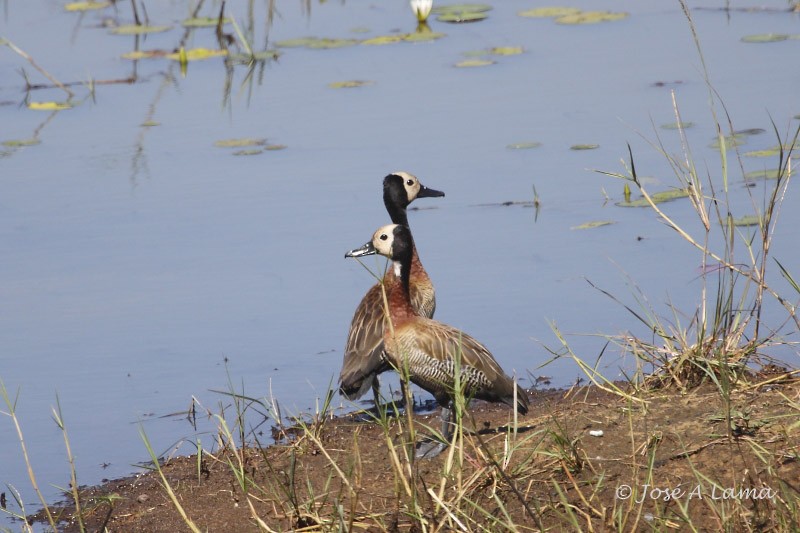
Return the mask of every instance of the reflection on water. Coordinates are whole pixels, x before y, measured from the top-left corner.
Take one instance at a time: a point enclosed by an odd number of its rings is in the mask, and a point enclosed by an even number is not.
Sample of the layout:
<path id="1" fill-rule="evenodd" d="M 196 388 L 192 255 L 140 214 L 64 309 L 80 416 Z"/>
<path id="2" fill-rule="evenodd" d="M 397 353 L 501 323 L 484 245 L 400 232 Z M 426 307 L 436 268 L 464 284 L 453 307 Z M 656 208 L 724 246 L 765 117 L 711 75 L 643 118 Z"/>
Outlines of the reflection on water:
<path id="1" fill-rule="evenodd" d="M 484 21 L 451 25 L 429 17 L 429 30 L 446 35 L 435 40 L 325 49 L 276 47 L 275 43 L 307 37 L 356 41 L 416 33 L 417 22 L 406 3 L 250 2 L 225 7 L 236 24 L 193 28 L 180 25 L 189 16 L 218 17 L 220 3 L 151 2 L 137 15 L 143 22 L 174 27 L 168 32 L 128 36 L 109 35 L 111 26 L 136 22 L 128 2 L 95 12 L 65 13 L 42 1 L 4 4 L 0 35 L 26 53 L 48 76 L 6 45 L 0 61 L 0 113 L 0 280 L 0 376 L 11 394 L 19 392 L 18 413 L 40 486 L 65 486 L 69 470 L 49 413 L 58 393 L 83 484 L 126 474 L 146 455 L 137 429 L 142 425 L 159 452 L 182 442 L 181 453 L 190 453 L 197 439 L 210 444 L 208 413 L 230 412 L 233 399 L 219 390 L 278 400 L 283 416 L 315 408 L 338 372 L 351 312 L 374 279 L 341 256 L 387 220 L 379 191 L 386 173 L 406 169 L 449 196 L 439 205 L 409 212 L 419 251 L 437 290 L 437 317 L 484 340 L 503 367 L 529 386 L 544 373 L 561 387 L 580 375 L 573 363 L 560 359 L 541 369 L 558 345 L 550 323 L 566 334 L 575 353 L 594 364 L 610 334 L 647 334 L 627 311 L 587 284 L 586 279 L 630 305 L 639 286 L 656 310 L 668 313 L 667 301 L 691 316 L 698 302 L 700 257 L 645 209 L 616 207 L 624 198 L 623 183 L 590 170 L 619 171 L 631 142 L 639 172 L 653 192 L 675 186 L 670 169 L 651 142 L 674 154 L 681 150 L 678 133 L 659 126 L 675 122 L 671 92 L 675 94 L 695 158 L 716 177 L 720 154 L 709 146 L 716 136 L 697 54 L 680 6 L 662 2 L 623 2 L 614 9 L 631 13 L 625 20 L 586 26 L 566 26 L 516 15 L 531 6 L 521 1 L 497 2 Z M 776 144 L 770 120 L 783 132 L 796 127 L 796 74 L 785 67 L 798 41 L 757 44 L 741 42 L 745 35 L 792 32 L 797 19 L 777 0 L 773 10 L 750 13 L 710 9 L 692 12 L 715 89 L 722 97 L 735 129 L 764 128 L 768 133 L 747 136 L 743 151 L 765 150 Z M 32 506 L 34 501 L 9 417 L 1 417 L 0 481 L 14 484 Z M 745 156 L 732 167 L 731 203 L 737 217 L 753 213 L 741 173 L 773 167 L 775 159 Z M 797 209 L 782 210 L 773 253 L 786 266 L 797 264 Z M 188 62 L 163 58 L 128 60 L 123 54 L 152 51 L 180 54 L 180 50 L 227 49 L 229 56 Z M 599 369 L 614 378 L 634 363 L 609 349 L 600 360 Z M 493 57 L 490 67 L 452 68 L 458 62 L 505 47 L 523 52 Z M 690 228 L 697 220 L 687 200 L 676 200 L 663 208 Z M 266 140 L 243 156 L 214 142 L 242 138 Z M 65 111 L 33 111 L 29 102 L 68 102 L 75 106 Z M 786 313 L 771 301 L 764 319 L 782 325 Z M 364 80 L 368 85 L 332 90 L 330 83 Z M 791 287 L 775 272 L 774 287 L 791 296 Z M 197 428 L 177 414 L 193 407 Z M 596 221 L 616 223 L 591 229 L 572 229 Z M 574 145 L 600 145 L 595 150 L 569 150 Z"/>

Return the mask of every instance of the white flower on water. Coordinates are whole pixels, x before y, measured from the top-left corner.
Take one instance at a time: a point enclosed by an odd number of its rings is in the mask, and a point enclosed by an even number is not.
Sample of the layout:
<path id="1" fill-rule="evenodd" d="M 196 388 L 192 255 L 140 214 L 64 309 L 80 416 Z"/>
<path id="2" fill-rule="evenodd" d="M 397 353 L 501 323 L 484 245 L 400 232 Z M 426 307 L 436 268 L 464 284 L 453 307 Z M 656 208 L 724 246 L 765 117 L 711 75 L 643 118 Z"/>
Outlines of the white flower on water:
<path id="1" fill-rule="evenodd" d="M 433 0 L 410 0 L 410 5 L 412 10 L 415 14 L 419 22 L 423 22 L 426 21 L 432 9 Z"/>

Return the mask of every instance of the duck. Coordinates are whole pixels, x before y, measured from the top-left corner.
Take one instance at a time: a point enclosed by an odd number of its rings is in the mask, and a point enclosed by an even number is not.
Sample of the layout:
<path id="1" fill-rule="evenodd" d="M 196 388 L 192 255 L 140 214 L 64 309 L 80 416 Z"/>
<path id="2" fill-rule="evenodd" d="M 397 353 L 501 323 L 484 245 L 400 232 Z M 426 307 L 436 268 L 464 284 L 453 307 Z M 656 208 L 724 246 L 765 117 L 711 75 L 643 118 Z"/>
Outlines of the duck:
<path id="1" fill-rule="evenodd" d="M 383 281 L 375 284 L 367 292 L 358 305 L 352 319 L 345 347 L 339 381 L 339 394 L 352 401 L 361 398 L 369 389 L 373 390 L 375 406 L 380 405 L 379 374 L 392 368 L 385 360 L 383 342 L 385 314 L 381 284 L 388 285 L 395 275 L 390 269 L 384 276 Z M 407 206 L 417 198 L 445 197 L 444 192 L 427 187 L 414 175 L 404 171 L 389 173 L 383 180 L 383 198 L 386 209 L 393 223 L 408 226 Z M 411 306 L 422 316 L 431 318 L 435 312 L 436 304 L 434 287 L 419 258 L 416 248 L 412 246 L 410 262 L 409 285 Z"/>
<path id="2" fill-rule="evenodd" d="M 410 229 L 401 223 L 379 227 L 370 241 L 359 248 L 347 252 L 345 257 L 358 257 L 379 254 L 389 258 L 393 275 L 384 280 L 390 320 L 384 330 L 383 341 L 386 363 L 408 377 L 411 382 L 432 394 L 442 409 L 441 413 L 443 442 L 429 441 L 420 445 L 415 454 L 419 458 L 433 458 L 447 447 L 452 435 L 454 388 L 456 383 L 455 368 L 460 367 L 460 383 L 466 399 L 475 398 L 509 405 L 522 415 L 527 414 L 529 408 L 528 395 L 515 381 L 504 372 L 490 351 L 480 342 L 456 328 L 420 314 L 411 301 L 411 275 L 415 245 Z"/>

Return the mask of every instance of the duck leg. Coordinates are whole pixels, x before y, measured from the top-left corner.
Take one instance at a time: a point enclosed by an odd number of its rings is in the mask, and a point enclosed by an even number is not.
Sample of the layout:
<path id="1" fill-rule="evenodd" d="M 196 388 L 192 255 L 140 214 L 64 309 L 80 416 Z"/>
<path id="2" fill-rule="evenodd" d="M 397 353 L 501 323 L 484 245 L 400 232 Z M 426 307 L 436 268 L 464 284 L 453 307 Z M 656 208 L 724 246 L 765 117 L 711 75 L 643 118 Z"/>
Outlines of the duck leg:
<path id="1" fill-rule="evenodd" d="M 441 410 L 441 434 L 444 442 L 429 438 L 418 444 L 415 455 L 416 458 L 420 458 L 429 459 L 437 456 L 448 447 L 452 437 L 452 432 L 454 413 L 452 408 L 448 403 L 448 406 L 443 406 Z"/>

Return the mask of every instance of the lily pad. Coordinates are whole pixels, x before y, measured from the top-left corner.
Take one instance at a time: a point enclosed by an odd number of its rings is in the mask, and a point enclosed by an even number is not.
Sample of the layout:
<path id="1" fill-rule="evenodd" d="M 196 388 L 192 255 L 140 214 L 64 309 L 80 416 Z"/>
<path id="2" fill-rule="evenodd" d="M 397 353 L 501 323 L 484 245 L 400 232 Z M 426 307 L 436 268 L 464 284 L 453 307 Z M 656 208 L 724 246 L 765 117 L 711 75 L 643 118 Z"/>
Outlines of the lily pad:
<path id="1" fill-rule="evenodd" d="M 552 7 L 543 7 L 526 10 L 518 13 L 519 16 L 529 18 L 551 18 L 560 17 L 568 15 L 573 15 L 581 12 L 579 8 L 550 6 Z"/>
<path id="2" fill-rule="evenodd" d="M 748 215 L 737 219 L 733 219 L 733 225 L 739 227 L 754 226 L 759 225 L 760 221 L 759 217 L 754 215 Z"/>
<path id="3" fill-rule="evenodd" d="M 761 179 L 777 179 L 780 174 L 780 169 L 763 169 L 749 172 L 745 174 L 744 179 L 749 181 Z"/>
<path id="4" fill-rule="evenodd" d="M 576 230 L 591 229 L 604 226 L 609 225 L 616 223 L 615 221 L 590 221 L 592 222 L 587 222 L 571 228 L 572 230 Z"/>
<path id="5" fill-rule="evenodd" d="M 487 14 L 483 12 L 462 12 L 458 13 L 448 13 L 437 16 L 437 21 L 448 23 L 464 23 L 475 22 L 488 18 Z"/>
<path id="6" fill-rule="evenodd" d="M 202 60 L 216 57 L 227 56 L 228 52 L 227 50 L 223 50 L 202 48 L 194 48 L 192 49 L 185 49 L 185 54 L 182 54 L 186 61 L 191 61 Z M 179 51 L 175 53 L 171 53 L 166 56 L 169 59 L 180 61 L 182 55 Z"/>
<path id="7" fill-rule="evenodd" d="M 267 61 L 276 59 L 282 54 L 275 50 L 263 50 L 265 51 L 254 52 L 253 54 L 239 53 L 229 55 L 229 60 L 241 64 L 248 64 L 252 61 Z"/>
<path id="8" fill-rule="evenodd" d="M 207 27 L 216 27 L 220 21 L 219 17 L 195 17 L 191 18 L 187 18 L 180 23 L 184 27 L 194 28 Z M 231 23 L 231 19 L 226 17 L 221 20 L 223 25 Z"/>
<path id="9" fill-rule="evenodd" d="M 160 122 L 152 120 L 148 120 L 139 125 L 142 127 L 154 127 L 159 126 L 162 124 Z"/>
<path id="10" fill-rule="evenodd" d="M 659 127 L 666 130 L 671 130 L 686 129 L 690 128 L 694 126 L 694 122 L 674 122 L 672 123 L 663 124 Z"/>
<path id="11" fill-rule="evenodd" d="M 577 144 L 572 146 L 571 145 L 570 150 L 580 151 L 581 150 L 591 150 L 599 148 L 599 144 Z"/>
<path id="12" fill-rule="evenodd" d="M 426 42 L 436 40 L 446 36 L 446 34 L 441 32 L 414 32 L 414 33 L 403 34 L 403 41 L 410 42 Z"/>
<path id="13" fill-rule="evenodd" d="M 724 138 L 726 147 L 741 146 L 747 142 L 747 136 L 740 134 L 733 134 L 735 135 L 725 136 Z M 720 149 L 720 140 L 718 136 L 709 146 L 710 148 L 715 149 Z"/>
<path id="14" fill-rule="evenodd" d="M 217 147 L 230 148 L 238 147 L 257 146 L 263 146 L 267 144 L 267 140 L 263 138 L 233 138 L 216 141 L 213 145 Z"/>
<path id="15" fill-rule="evenodd" d="M 40 144 L 42 142 L 36 138 L 30 138 L 28 139 L 19 139 L 3 141 L 2 144 L 3 146 L 16 148 L 17 147 L 32 146 Z"/>
<path id="16" fill-rule="evenodd" d="M 166 57 L 170 53 L 165 50 L 136 50 L 124 54 L 121 56 L 123 59 L 134 60 L 147 59 L 162 58 Z"/>
<path id="17" fill-rule="evenodd" d="M 359 44 L 359 41 L 355 39 L 336 39 L 325 38 L 321 39 L 316 39 L 305 47 L 312 49 L 329 49 L 340 48 Z"/>
<path id="18" fill-rule="evenodd" d="M 543 144 L 540 142 L 523 142 L 519 143 L 515 143 L 507 145 L 508 149 L 518 150 L 525 149 L 531 149 L 540 147 Z"/>
<path id="19" fill-rule="evenodd" d="M 262 149 L 246 149 L 242 150 L 239 150 L 232 153 L 232 155 L 237 156 L 244 156 L 257 155 L 262 153 L 265 151 Z"/>
<path id="20" fill-rule="evenodd" d="M 432 9 L 432 13 L 439 15 L 452 13 L 473 12 L 485 12 L 490 11 L 492 7 L 486 4 L 465 3 L 463 4 L 456 4 L 437 6 Z"/>
<path id="21" fill-rule="evenodd" d="M 371 85 L 375 82 L 364 80 L 349 80 L 347 81 L 342 81 L 329 83 L 328 87 L 336 89 L 361 87 Z"/>
<path id="22" fill-rule="evenodd" d="M 267 151 L 277 151 L 286 149 L 287 147 L 286 145 L 278 144 L 270 144 L 266 146 L 265 146 L 264 150 Z"/>
<path id="23" fill-rule="evenodd" d="M 757 135 L 762 134 L 766 132 L 766 130 L 762 128 L 747 128 L 745 129 L 737 130 L 732 133 L 735 135 L 742 135 L 746 136 L 751 135 Z"/>
<path id="24" fill-rule="evenodd" d="M 495 64 L 495 61 L 484 59 L 474 58 L 476 59 L 471 59 L 463 60 L 455 64 L 455 67 L 462 68 L 468 68 L 481 67 L 490 65 Z"/>
<path id="25" fill-rule="evenodd" d="M 628 17 L 630 15 L 625 12 L 586 11 L 562 16 L 555 19 L 556 24 L 573 25 L 581 25 L 617 21 Z"/>
<path id="26" fill-rule="evenodd" d="M 672 190 L 663 191 L 655 193 L 650 196 L 653 202 L 657 204 L 675 200 L 678 199 L 688 197 L 690 193 L 685 189 L 670 189 Z M 615 204 L 620 207 L 647 207 L 651 204 L 643 197 L 636 200 L 619 202 Z"/>
<path id="27" fill-rule="evenodd" d="M 30 102 L 27 107 L 32 110 L 54 111 L 70 109 L 74 106 L 72 104 L 65 102 L 45 101 L 47 102 Z"/>
<path id="28" fill-rule="evenodd" d="M 104 1 L 82 1 L 78 2 L 72 2 L 65 5 L 64 8 L 67 11 L 83 11 L 103 9 L 110 6 L 112 2 Z"/>
<path id="29" fill-rule="evenodd" d="M 277 47 L 282 48 L 303 47 L 313 49 L 325 49 L 338 48 L 355 45 L 360 42 L 356 39 L 338 39 L 309 37 L 290 39 L 274 43 Z"/>
<path id="30" fill-rule="evenodd" d="M 788 39 L 791 37 L 787 34 L 771 33 L 764 34 L 758 34 L 745 36 L 741 38 L 741 41 L 747 43 L 766 43 L 783 41 Z"/>
<path id="31" fill-rule="evenodd" d="M 489 49 L 488 52 L 493 55 L 503 56 L 518 55 L 523 53 L 524 49 L 519 46 L 508 46 L 504 47 L 494 47 Z"/>
<path id="32" fill-rule="evenodd" d="M 110 30 L 110 34 L 121 35 L 136 35 L 143 34 L 160 33 L 168 31 L 172 29 L 172 26 L 166 25 L 158 25 L 152 26 L 131 24 L 129 25 L 125 25 L 119 26 Z"/>
<path id="33" fill-rule="evenodd" d="M 362 41 L 361 42 L 362 45 L 382 45 L 395 43 L 400 42 L 404 40 L 404 35 L 398 34 L 391 35 L 387 35 L 370 38 Z"/>

